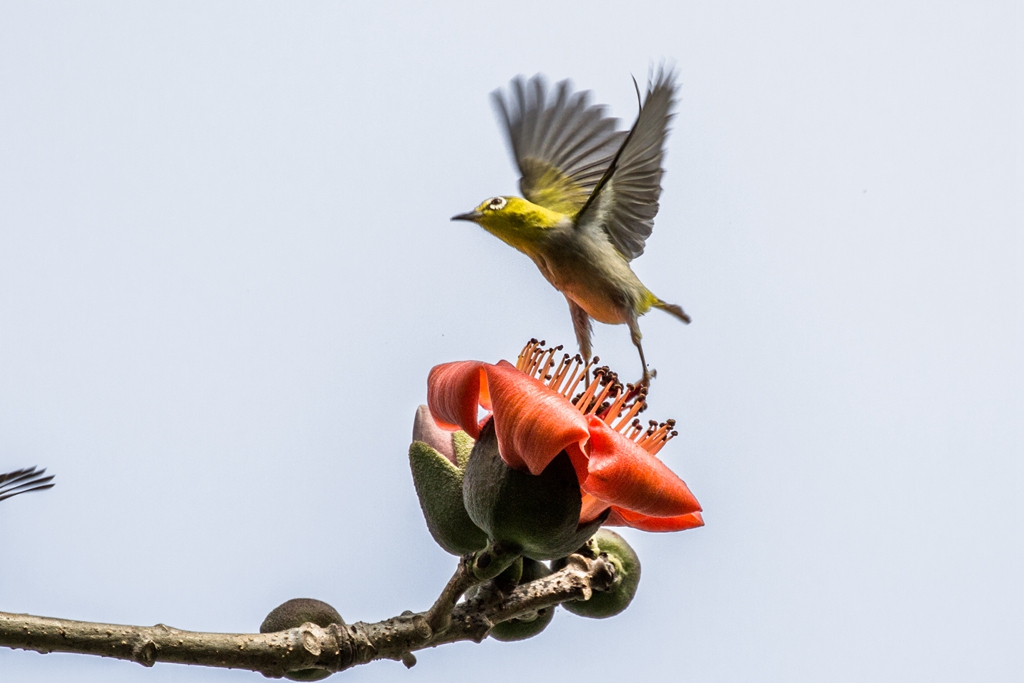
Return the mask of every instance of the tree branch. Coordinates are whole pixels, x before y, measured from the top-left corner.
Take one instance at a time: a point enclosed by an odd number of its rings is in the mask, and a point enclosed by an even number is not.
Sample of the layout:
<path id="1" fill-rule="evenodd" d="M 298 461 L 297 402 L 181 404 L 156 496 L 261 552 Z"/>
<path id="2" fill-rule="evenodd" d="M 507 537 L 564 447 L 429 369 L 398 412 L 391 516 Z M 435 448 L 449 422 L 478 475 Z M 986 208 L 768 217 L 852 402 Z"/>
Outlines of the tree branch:
<path id="1" fill-rule="evenodd" d="M 138 662 L 146 667 L 162 662 L 251 670 L 275 678 L 303 669 L 323 669 L 334 673 L 379 659 L 395 659 L 411 666 L 416 662 L 411 652 L 463 640 L 481 642 L 495 624 L 570 600 L 588 600 L 594 590 L 608 589 L 614 579 L 614 568 L 599 557 L 594 559 L 572 555 L 567 566 L 549 576 L 518 587 L 506 594 L 494 588 L 456 605 L 451 598 L 453 583 L 462 588 L 465 570 L 463 561 L 436 604 L 426 613 L 407 613 L 376 623 L 332 624 L 325 628 L 309 623 L 284 631 L 262 634 L 227 634 L 184 631 L 161 624 L 148 627 L 94 623 L 0 612 L 0 646 L 46 653 L 57 652 L 97 655 Z M 428 624 L 428 617 L 436 621 L 439 606 L 453 604 L 446 628 L 436 631 Z"/>

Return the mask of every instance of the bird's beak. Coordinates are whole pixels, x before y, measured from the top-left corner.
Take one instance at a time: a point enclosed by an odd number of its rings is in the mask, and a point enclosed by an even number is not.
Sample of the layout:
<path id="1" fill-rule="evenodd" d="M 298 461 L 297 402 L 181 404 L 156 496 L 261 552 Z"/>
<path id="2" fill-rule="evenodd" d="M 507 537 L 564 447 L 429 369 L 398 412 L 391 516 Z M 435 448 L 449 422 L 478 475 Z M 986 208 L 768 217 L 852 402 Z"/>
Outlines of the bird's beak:
<path id="1" fill-rule="evenodd" d="M 451 218 L 452 221 L 460 220 L 465 221 L 475 222 L 482 217 L 482 213 L 474 210 L 470 212 L 456 215 Z"/>

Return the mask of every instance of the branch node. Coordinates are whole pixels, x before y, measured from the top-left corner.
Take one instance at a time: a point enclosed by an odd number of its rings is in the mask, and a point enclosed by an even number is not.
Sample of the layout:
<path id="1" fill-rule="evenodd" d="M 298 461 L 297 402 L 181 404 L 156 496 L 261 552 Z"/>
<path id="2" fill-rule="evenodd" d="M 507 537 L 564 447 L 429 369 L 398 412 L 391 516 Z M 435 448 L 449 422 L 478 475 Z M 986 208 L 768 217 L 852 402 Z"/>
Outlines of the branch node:
<path id="1" fill-rule="evenodd" d="M 135 643 L 132 648 L 132 655 L 135 661 L 146 667 L 153 667 L 156 661 L 157 647 L 153 640 L 148 637 L 142 636 Z"/>
<path id="2" fill-rule="evenodd" d="M 302 645 L 305 650 L 315 657 L 319 657 L 322 652 L 320 641 L 316 633 L 314 633 L 310 627 L 316 626 L 311 623 L 305 623 L 300 628 L 300 633 Z"/>
<path id="3" fill-rule="evenodd" d="M 602 555 L 594 560 L 594 567 L 592 571 L 592 575 L 591 586 L 593 590 L 602 591 L 610 589 L 614 584 L 616 576 L 615 566 L 606 560 L 607 555 Z"/>
<path id="4" fill-rule="evenodd" d="M 347 632 L 345 647 L 348 651 L 348 656 L 343 652 L 343 660 L 347 659 L 341 668 L 347 668 L 352 665 L 365 663 L 371 661 L 377 657 L 377 649 L 372 639 L 367 632 L 369 625 L 363 622 L 356 622 L 350 625 L 337 625 Z"/>

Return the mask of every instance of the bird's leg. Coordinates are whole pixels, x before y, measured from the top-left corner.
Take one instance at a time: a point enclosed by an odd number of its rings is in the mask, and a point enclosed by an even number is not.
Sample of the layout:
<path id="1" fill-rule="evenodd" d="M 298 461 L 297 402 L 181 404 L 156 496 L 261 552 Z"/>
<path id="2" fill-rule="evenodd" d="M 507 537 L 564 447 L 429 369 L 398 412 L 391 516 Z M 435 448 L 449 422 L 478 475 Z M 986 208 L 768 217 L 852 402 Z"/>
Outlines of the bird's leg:
<path id="1" fill-rule="evenodd" d="M 656 375 L 656 370 L 649 370 L 645 360 L 644 354 L 641 343 L 642 335 L 639 329 L 638 323 L 634 318 L 628 322 L 631 335 L 631 339 L 638 350 L 643 370 L 642 376 L 638 383 L 638 386 L 649 386 L 651 381 Z"/>
<path id="2" fill-rule="evenodd" d="M 566 299 L 569 305 L 575 333 L 578 343 L 581 356 L 585 365 L 585 382 L 589 385 L 590 379 L 591 343 L 592 327 L 591 319 L 588 313 L 578 304 L 567 296 Z"/>

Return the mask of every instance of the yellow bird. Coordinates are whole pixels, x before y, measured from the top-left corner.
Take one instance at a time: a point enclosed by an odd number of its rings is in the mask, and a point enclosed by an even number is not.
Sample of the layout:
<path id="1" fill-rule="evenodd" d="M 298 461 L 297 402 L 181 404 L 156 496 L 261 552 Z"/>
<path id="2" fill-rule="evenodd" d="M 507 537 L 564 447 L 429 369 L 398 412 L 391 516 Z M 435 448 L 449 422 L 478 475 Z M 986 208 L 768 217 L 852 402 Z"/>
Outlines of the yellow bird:
<path id="1" fill-rule="evenodd" d="M 664 302 L 644 286 L 630 267 L 630 261 L 643 253 L 646 238 L 651 234 L 661 189 L 663 147 L 677 87 L 673 72 L 662 67 L 650 83 L 636 121 L 629 131 L 616 131 L 617 120 L 605 115 L 605 107 L 590 104 L 589 91 L 572 93 L 569 81 L 560 81 L 551 91 L 540 74 L 526 81 L 520 76 L 511 81 L 507 95 L 498 89 L 491 95 L 505 127 L 513 156 L 521 174 L 520 188 L 524 197 L 500 196 L 487 199 L 474 210 L 451 219 L 472 221 L 531 258 L 547 280 L 567 298 L 580 352 L 586 361 L 591 355 L 592 319 L 608 324 L 627 324 L 643 365 L 641 384 L 647 385 L 655 373 L 647 368 L 637 319 L 654 307 L 668 312 L 688 324 L 691 318 L 678 306 Z"/>

